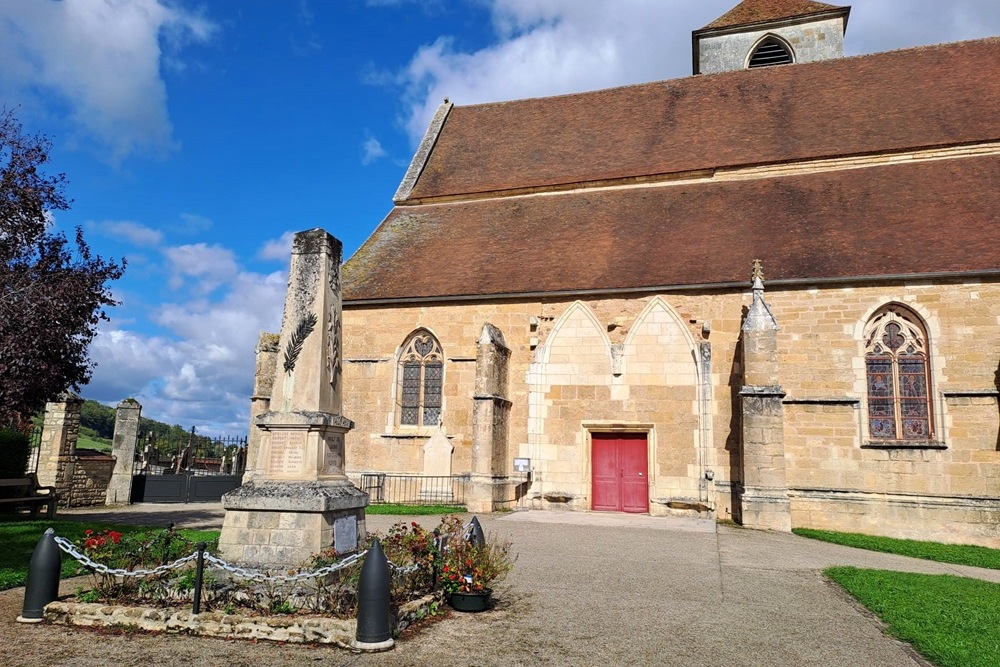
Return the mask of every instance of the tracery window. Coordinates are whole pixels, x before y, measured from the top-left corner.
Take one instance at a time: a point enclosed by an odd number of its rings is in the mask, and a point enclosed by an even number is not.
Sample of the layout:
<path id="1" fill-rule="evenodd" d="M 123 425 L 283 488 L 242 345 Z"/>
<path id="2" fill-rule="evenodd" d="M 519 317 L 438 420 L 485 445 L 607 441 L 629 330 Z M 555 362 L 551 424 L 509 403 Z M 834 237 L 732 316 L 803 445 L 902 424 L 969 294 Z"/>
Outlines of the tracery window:
<path id="1" fill-rule="evenodd" d="M 874 440 L 926 441 L 933 437 L 933 423 L 931 415 L 929 357 L 926 332 L 916 315 L 901 306 L 891 305 L 875 313 L 865 330 L 865 360 L 866 364 L 869 435 Z"/>
<path id="2" fill-rule="evenodd" d="M 790 48 L 779 39 L 772 37 L 768 37 L 759 43 L 749 58 L 748 68 L 755 68 L 786 64 L 792 64 L 794 61 Z"/>
<path id="3" fill-rule="evenodd" d="M 418 330 L 409 337 L 403 347 L 398 361 L 398 406 L 399 424 L 403 426 L 437 426 L 441 419 L 443 368 L 443 354 L 440 345 L 433 335 L 425 330 Z"/>

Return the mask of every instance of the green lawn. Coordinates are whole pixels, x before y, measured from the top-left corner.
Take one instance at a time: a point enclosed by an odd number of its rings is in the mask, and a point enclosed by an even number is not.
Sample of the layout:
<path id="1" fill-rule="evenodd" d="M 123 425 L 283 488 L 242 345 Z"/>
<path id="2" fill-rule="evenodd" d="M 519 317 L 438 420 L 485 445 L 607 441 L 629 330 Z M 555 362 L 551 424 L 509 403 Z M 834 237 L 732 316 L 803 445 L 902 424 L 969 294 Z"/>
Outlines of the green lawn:
<path id="1" fill-rule="evenodd" d="M 415 505 L 393 504 L 375 504 L 367 506 L 365 510 L 367 514 L 374 515 L 391 515 L 414 516 L 436 515 L 441 516 L 449 514 L 454 514 L 465 513 L 467 509 L 463 506 L 443 505 Z"/>
<path id="2" fill-rule="evenodd" d="M 1000 550 L 970 545 L 955 545 L 846 533 L 800 528 L 795 528 L 792 533 L 805 537 L 863 549 L 913 557 L 940 562 L 1000 570 Z"/>
<path id="3" fill-rule="evenodd" d="M 83 537 L 86 529 L 98 530 L 111 529 L 121 532 L 134 532 L 152 530 L 157 528 L 51 520 L 19 520 L 12 517 L 0 517 L 0 543 L 3 547 L 0 551 L 0 591 L 25 585 L 30 557 L 39 539 L 48 527 L 53 527 L 57 535 L 74 541 Z M 181 530 L 177 532 L 192 541 L 215 541 L 218 537 L 220 531 Z M 63 554 L 62 565 L 62 577 L 73 576 L 80 573 L 74 560 Z"/>
<path id="4" fill-rule="evenodd" d="M 841 586 L 887 624 L 889 633 L 910 644 L 926 658 L 940 667 L 995 667 L 1000 664 L 1000 584 L 948 575 L 930 575 L 859 569 L 851 567 L 835 567 L 825 571 L 826 575 Z"/>
<path id="5" fill-rule="evenodd" d="M 97 437 L 93 437 L 80 433 L 78 437 L 77 446 L 79 448 L 92 449 L 97 451 L 110 453 L 112 450 L 112 444 L 111 440 Z"/>

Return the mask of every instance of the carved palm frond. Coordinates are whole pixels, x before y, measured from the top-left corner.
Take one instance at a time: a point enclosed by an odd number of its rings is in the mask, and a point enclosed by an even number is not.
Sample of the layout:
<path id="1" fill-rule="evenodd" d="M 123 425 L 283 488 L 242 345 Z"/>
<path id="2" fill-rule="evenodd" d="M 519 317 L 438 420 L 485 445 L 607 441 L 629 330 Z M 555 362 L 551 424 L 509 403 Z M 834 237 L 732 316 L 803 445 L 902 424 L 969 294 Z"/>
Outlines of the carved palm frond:
<path id="1" fill-rule="evenodd" d="M 286 373 L 292 371 L 306 339 L 313 330 L 317 322 L 316 314 L 308 313 L 300 321 L 291 335 L 285 350 L 283 367 Z"/>

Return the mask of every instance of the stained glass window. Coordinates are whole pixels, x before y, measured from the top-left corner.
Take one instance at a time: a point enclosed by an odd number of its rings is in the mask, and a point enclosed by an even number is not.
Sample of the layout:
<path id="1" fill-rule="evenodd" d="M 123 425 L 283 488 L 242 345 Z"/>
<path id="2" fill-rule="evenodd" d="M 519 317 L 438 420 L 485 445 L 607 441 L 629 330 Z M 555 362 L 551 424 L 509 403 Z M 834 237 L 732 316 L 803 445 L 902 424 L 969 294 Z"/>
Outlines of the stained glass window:
<path id="1" fill-rule="evenodd" d="M 405 426 L 437 426 L 441 419 L 443 375 L 443 356 L 440 345 L 431 333 L 420 329 L 409 337 L 400 354 L 398 376 L 398 416 L 399 424 Z"/>
<path id="2" fill-rule="evenodd" d="M 917 316 L 901 306 L 893 305 L 878 311 L 869 323 L 865 331 L 868 414 L 869 433 L 873 440 L 929 440 L 932 436 L 929 369 L 926 333 Z"/>

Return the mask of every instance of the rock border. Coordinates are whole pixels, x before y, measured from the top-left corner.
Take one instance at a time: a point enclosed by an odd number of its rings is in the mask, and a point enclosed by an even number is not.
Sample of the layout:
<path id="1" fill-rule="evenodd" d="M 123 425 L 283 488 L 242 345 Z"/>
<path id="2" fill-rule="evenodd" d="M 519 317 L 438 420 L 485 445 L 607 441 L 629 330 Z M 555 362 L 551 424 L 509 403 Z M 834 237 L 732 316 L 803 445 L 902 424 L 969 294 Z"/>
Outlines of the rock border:
<path id="1" fill-rule="evenodd" d="M 58 601 L 45 605 L 44 618 L 54 624 L 84 627 L 102 627 L 190 635 L 239 640 L 263 640 L 280 642 L 328 644 L 349 648 L 356 636 L 357 620 L 314 615 L 306 616 L 287 615 L 271 616 L 253 616 L 220 612 L 205 612 L 195 615 L 189 610 L 173 608 L 156 608 Z M 428 615 L 435 603 L 440 603 L 440 596 L 431 594 L 404 604 L 396 613 L 396 633 Z"/>

